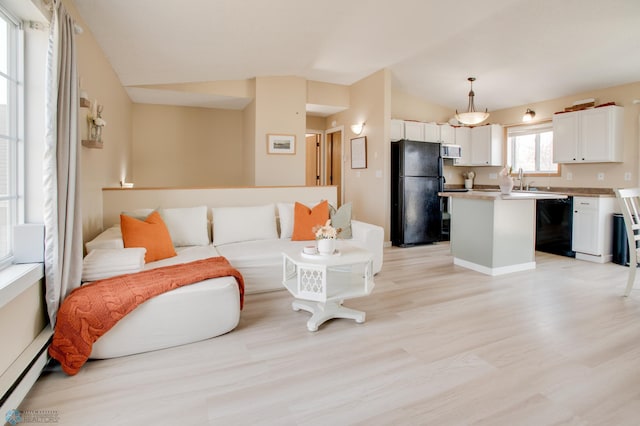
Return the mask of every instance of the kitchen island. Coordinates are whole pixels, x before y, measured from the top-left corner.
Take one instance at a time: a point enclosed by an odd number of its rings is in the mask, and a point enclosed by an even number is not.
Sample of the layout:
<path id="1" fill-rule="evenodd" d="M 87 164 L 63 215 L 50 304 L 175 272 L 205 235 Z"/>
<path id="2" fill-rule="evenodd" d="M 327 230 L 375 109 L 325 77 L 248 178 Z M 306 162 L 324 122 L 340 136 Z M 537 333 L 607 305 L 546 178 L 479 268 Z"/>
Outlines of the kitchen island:
<path id="1" fill-rule="evenodd" d="M 468 192 L 440 192 L 439 196 L 448 197 L 451 215 L 450 232 L 451 252 L 454 258 L 454 264 L 489 275 L 499 275 L 526 270 L 535 269 L 536 199 L 562 199 L 568 196 L 561 194 L 534 192 L 513 192 L 507 195 L 496 191 L 470 191 Z"/>

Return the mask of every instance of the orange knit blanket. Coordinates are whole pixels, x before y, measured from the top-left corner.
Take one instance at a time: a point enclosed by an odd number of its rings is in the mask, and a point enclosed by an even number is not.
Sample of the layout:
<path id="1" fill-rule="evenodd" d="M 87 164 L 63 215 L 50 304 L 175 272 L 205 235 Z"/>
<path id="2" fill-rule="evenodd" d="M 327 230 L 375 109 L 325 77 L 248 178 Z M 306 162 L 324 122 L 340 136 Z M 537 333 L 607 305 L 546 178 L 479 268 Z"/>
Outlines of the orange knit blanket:
<path id="1" fill-rule="evenodd" d="M 242 275 L 223 257 L 213 257 L 206 259 L 124 275 L 97 281 L 73 290 L 64 300 L 58 312 L 53 339 L 48 351 L 51 356 L 60 362 L 63 370 L 70 375 L 75 375 L 85 363 L 90 355 L 93 343 L 115 325 L 120 319 L 150 298 L 185 285 L 196 283 L 207 279 L 225 276 L 234 276 L 238 284 L 240 295 L 240 308 L 243 308 L 244 283 Z"/>

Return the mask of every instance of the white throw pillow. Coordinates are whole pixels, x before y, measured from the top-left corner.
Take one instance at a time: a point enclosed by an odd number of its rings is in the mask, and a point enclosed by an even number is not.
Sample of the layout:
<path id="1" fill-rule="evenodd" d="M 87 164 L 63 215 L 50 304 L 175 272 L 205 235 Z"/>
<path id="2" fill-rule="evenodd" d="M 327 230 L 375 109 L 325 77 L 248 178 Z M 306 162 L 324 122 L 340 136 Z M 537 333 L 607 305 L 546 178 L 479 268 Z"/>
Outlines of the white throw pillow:
<path id="1" fill-rule="evenodd" d="M 119 225 L 116 225 L 107 229 L 101 233 L 92 240 L 85 243 L 87 254 L 93 250 L 98 249 L 124 249 L 124 244 L 123 242 L 121 230 Z"/>
<path id="2" fill-rule="evenodd" d="M 271 239 L 278 239 L 275 214 L 275 208 L 274 203 L 262 206 L 242 207 L 221 207 L 212 209 L 213 221 L 213 236 L 215 245 L 219 245 L 236 242 Z"/>
<path id="3" fill-rule="evenodd" d="M 182 208 L 176 208 L 160 209 L 159 212 L 169 231 L 173 243 L 175 247 L 186 246 L 205 246 L 210 243 L 208 231 L 207 206 L 198 206 L 200 207 Z"/>
<path id="4" fill-rule="evenodd" d="M 280 227 L 280 239 L 290 239 L 293 233 L 294 219 L 294 203 L 277 203 L 279 219 Z"/>

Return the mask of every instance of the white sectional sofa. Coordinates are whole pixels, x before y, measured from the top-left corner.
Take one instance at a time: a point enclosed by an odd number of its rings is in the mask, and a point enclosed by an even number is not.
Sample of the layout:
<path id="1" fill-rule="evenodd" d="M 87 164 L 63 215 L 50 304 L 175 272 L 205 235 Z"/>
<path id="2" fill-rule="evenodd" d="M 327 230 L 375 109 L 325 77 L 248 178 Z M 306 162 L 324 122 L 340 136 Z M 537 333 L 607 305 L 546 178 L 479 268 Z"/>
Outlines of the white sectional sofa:
<path id="1" fill-rule="evenodd" d="M 197 246 L 180 246 L 176 247 L 177 256 L 145 264 L 141 269 L 145 270 L 165 266 L 192 261 L 208 257 L 223 256 L 237 269 L 241 272 L 245 280 L 245 294 L 259 293 L 269 291 L 282 290 L 282 251 L 295 245 L 301 249 L 307 245 L 313 245 L 314 241 L 292 241 L 291 238 L 282 239 L 277 236 L 269 239 L 256 239 L 218 244 L 213 242 Z M 381 227 L 363 222 L 351 220 L 353 237 L 342 241 L 371 251 L 374 255 L 373 269 L 375 274 L 381 270 L 383 259 L 384 232 Z M 85 244 L 88 253 L 96 249 L 124 249 L 120 227 L 115 225 Z"/>
<path id="2" fill-rule="evenodd" d="M 166 221 L 178 256 L 144 264 L 143 269 L 150 269 L 219 255 L 224 257 L 243 274 L 245 282 L 245 294 L 282 290 L 282 250 L 294 246 L 314 245 L 314 241 L 292 241 L 287 236 L 288 223 L 282 223 L 279 218 L 293 203 L 275 203 L 258 206 L 198 208 L 185 207 L 170 209 L 174 218 Z M 223 277 L 208 280 L 173 290 L 149 300 L 120 321 L 94 344 L 91 358 L 108 358 L 127 355 L 174 346 L 217 336 L 233 330 L 239 322 L 240 310 L 238 287 L 233 277 Z M 341 242 L 367 249 L 374 254 L 374 273 L 380 272 L 383 260 L 384 231 L 382 227 L 352 219 L 351 224 L 353 238 Z M 87 250 L 124 248 L 120 227 L 114 224 L 85 245 Z M 202 226 L 194 223 L 192 210 L 206 208 L 208 219 L 213 219 L 213 224 L 207 227 L 206 245 L 201 234 Z M 174 220 L 184 212 L 187 223 Z M 198 241 L 200 245 L 184 245 L 190 241 Z M 274 227 L 264 224 L 272 219 Z M 144 213 L 135 208 L 134 213 Z"/>

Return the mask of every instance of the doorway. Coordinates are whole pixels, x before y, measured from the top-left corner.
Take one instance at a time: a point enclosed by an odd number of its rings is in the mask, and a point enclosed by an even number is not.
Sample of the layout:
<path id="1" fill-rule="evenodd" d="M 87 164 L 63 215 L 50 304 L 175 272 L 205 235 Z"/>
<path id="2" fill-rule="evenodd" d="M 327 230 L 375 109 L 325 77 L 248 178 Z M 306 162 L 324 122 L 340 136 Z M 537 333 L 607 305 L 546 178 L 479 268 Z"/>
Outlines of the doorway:
<path id="1" fill-rule="evenodd" d="M 318 133 L 307 133 L 305 138 L 306 146 L 306 163 L 305 172 L 306 176 L 305 181 L 305 186 L 317 186 L 321 185 L 321 149 L 322 135 Z"/>
<path id="2" fill-rule="evenodd" d="M 342 130 L 330 129 L 326 135 L 326 179 L 325 181 L 326 185 L 333 185 L 337 186 L 337 196 L 338 208 L 342 203 L 342 173 L 342 157 Z"/>

